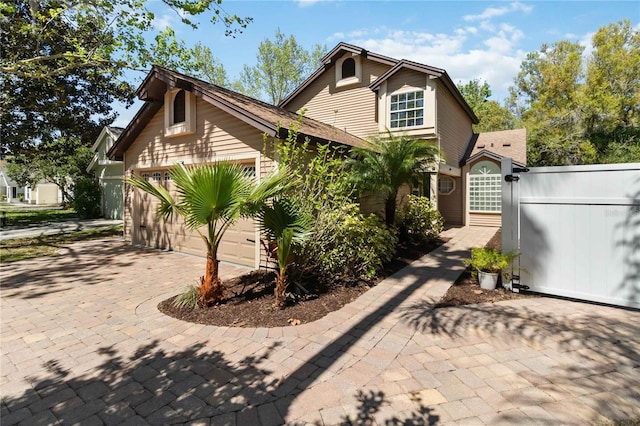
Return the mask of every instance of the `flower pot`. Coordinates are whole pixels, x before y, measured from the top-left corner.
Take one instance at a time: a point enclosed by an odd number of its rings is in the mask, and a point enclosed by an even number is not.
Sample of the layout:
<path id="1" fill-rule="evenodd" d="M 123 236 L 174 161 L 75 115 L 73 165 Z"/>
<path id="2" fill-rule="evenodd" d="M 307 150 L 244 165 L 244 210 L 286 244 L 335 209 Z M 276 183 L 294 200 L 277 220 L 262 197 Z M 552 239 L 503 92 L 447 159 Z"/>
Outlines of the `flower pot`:
<path id="1" fill-rule="evenodd" d="M 483 289 L 492 290 L 496 288 L 498 280 L 499 273 L 494 273 L 486 272 L 478 270 L 478 278 L 480 286 Z"/>

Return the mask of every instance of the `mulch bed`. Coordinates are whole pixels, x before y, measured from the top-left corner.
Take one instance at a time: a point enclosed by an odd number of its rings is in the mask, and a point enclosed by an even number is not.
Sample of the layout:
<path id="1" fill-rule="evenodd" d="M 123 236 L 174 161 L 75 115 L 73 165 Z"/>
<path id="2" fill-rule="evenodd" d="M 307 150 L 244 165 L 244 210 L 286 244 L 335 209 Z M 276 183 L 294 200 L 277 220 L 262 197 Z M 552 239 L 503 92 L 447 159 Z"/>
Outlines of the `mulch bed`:
<path id="1" fill-rule="evenodd" d="M 246 327 L 277 327 L 304 324 L 315 321 L 353 301 L 376 284 L 442 244 L 441 240 L 428 245 L 401 245 L 394 259 L 388 263 L 376 281 L 371 283 L 361 281 L 355 282 L 337 282 L 322 286 L 322 291 L 303 297 L 297 296 L 295 302 L 290 299 L 284 310 L 274 309 L 274 272 L 255 271 L 225 282 L 226 301 L 216 306 L 192 309 L 175 307 L 173 303 L 175 296 L 160 303 L 157 308 L 166 315 L 189 322 L 217 326 Z M 436 306 L 438 308 L 532 297 L 516 293 L 500 288 L 493 290 L 482 290 L 475 279 L 471 277 L 471 271 L 467 270 L 454 284 Z M 500 230 L 486 246 L 500 248 Z"/>
<path id="2" fill-rule="evenodd" d="M 502 287 L 500 281 L 495 290 L 490 290 L 482 289 L 478 283 L 477 278 L 473 277 L 471 268 L 467 268 L 465 271 L 448 290 L 441 300 L 434 306 L 437 308 L 443 308 L 455 306 L 484 303 L 490 302 L 490 303 L 524 298 L 534 296 L 530 294 L 519 293 L 515 293 Z M 499 229 L 485 247 L 501 249 L 501 232 Z"/>
<path id="3" fill-rule="evenodd" d="M 274 272 L 255 271 L 227 281 L 225 285 L 226 300 L 221 304 L 211 307 L 191 309 L 174 307 L 173 301 L 177 295 L 160 303 L 157 308 L 166 315 L 189 322 L 217 326 L 250 327 L 276 327 L 303 324 L 315 321 L 353 301 L 375 284 L 441 245 L 445 241 L 439 240 L 428 245 L 400 245 L 394 259 L 385 266 L 382 272 L 375 282 L 369 283 L 361 281 L 355 282 L 336 282 L 325 287 L 322 292 L 298 299 L 293 303 L 290 299 L 287 307 L 282 310 L 274 309 Z"/>

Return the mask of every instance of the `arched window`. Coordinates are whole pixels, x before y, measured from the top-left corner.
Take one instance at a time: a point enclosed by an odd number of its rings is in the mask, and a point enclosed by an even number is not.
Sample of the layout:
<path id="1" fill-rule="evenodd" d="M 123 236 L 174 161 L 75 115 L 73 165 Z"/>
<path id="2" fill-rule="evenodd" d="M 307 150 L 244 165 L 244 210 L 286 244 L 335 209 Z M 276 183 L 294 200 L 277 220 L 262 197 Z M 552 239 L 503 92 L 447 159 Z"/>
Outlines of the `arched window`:
<path id="1" fill-rule="evenodd" d="M 173 124 L 182 123 L 186 121 L 185 104 L 186 99 L 184 90 L 180 90 L 175 96 L 173 102 Z"/>
<path id="2" fill-rule="evenodd" d="M 493 212 L 497 213 L 501 211 L 501 174 L 500 167 L 495 163 L 487 160 L 476 163 L 471 167 L 469 177 L 469 210 L 473 212 Z"/>
<path id="3" fill-rule="evenodd" d="M 348 58 L 343 61 L 342 66 L 342 76 L 343 80 L 345 78 L 352 77 L 356 75 L 356 66 L 355 59 L 351 58 Z"/>

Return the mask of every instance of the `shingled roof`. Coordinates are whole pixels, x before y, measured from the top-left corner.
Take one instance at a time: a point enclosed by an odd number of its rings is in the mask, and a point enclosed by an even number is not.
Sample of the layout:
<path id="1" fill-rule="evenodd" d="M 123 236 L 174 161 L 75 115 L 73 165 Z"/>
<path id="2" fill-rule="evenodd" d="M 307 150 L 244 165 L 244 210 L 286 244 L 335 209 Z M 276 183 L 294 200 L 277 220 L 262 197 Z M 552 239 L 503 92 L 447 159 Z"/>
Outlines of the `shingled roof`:
<path id="1" fill-rule="evenodd" d="M 121 159 L 124 153 L 129 147 L 162 105 L 165 91 L 174 88 L 180 88 L 188 91 L 226 112 L 273 137 L 285 137 L 290 128 L 297 125 L 299 118 L 297 114 L 219 86 L 168 69 L 155 64 L 137 91 L 137 95 L 145 103 L 122 133 L 108 153 L 109 158 L 116 159 Z M 316 141 L 327 142 L 335 142 L 345 145 L 359 147 L 367 146 L 365 141 L 351 134 L 327 124 L 306 117 L 302 117 L 298 130 L 301 135 L 306 136 Z"/>
<path id="2" fill-rule="evenodd" d="M 505 157 L 510 157 L 516 162 L 522 165 L 526 165 L 526 129 L 522 128 L 521 129 L 487 132 L 474 135 L 474 140 L 469 144 L 469 148 L 460 166 L 475 160 L 484 154 L 497 159 Z"/>

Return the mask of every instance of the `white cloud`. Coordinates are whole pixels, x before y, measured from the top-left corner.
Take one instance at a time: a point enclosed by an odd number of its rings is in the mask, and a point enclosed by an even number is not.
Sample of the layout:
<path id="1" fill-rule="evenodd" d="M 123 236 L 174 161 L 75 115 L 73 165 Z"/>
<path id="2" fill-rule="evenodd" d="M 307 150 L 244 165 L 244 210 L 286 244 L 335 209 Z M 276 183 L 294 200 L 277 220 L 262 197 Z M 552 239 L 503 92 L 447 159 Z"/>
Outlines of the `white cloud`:
<path id="1" fill-rule="evenodd" d="M 154 17 L 152 24 L 153 27 L 158 30 L 161 31 L 165 30 L 166 28 L 170 26 L 174 19 L 174 17 L 168 14 L 163 14 L 162 16 L 158 17 Z"/>
<path id="2" fill-rule="evenodd" d="M 529 13 L 534 7 L 518 2 L 514 2 L 505 6 L 499 7 L 491 7 L 487 8 L 479 14 L 475 15 L 467 15 L 463 16 L 463 20 L 471 22 L 476 21 L 484 21 L 489 20 L 495 17 L 502 16 L 509 13 L 521 11 L 522 12 Z"/>
<path id="3" fill-rule="evenodd" d="M 301 8 L 302 7 L 308 7 L 321 1 L 323 0 L 295 0 Z"/>
<path id="4" fill-rule="evenodd" d="M 348 37 L 344 40 L 377 53 L 400 59 L 407 59 L 445 69 L 454 82 L 465 83 L 474 79 L 484 80 L 490 84 L 494 99 L 503 100 L 508 96 L 508 89 L 512 84 L 526 53 L 518 48 L 518 42 L 524 35 L 519 29 L 506 24 L 500 26 L 500 30 L 483 40 L 477 36 L 478 30 L 474 27 L 453 30 L 452 34 L 417 32 L 389 29 L 378 36 L 372 32 L 360 31 L 366 37 Z M 475 48 L 465 48 L 465 44 L 468 40 L 468 34 L 472 34 L 471 40 L 482 43 Z"/>

